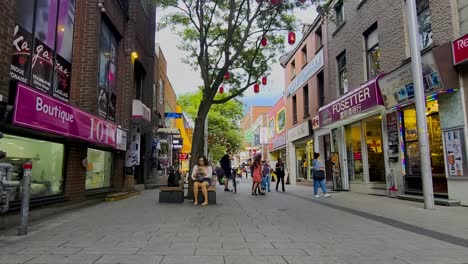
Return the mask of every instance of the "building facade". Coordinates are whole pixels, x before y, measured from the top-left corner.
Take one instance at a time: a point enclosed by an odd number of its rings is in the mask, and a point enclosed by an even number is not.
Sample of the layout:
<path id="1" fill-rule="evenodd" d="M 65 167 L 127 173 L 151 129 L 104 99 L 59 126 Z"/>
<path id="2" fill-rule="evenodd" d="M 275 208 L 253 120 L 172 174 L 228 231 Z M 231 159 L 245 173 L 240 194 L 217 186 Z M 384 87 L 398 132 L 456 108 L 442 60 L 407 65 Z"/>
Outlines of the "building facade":
<path id="1" fill-rule="evenodd" d="M 332 14 L 327 21 L 328 25 L 328 56 L 329 88 L 325 96 L 326 105 L 319 109 L 319 129 L 330 129 L 330 144 L 324 146 L 331 155 L 333 182 L 336 189 L 370 193 L 384 194 L 397 192 L 401 195 L 422 195 L 422 184 L 417 133 L 416 116 L 406 17 L 406 2 L 396 1 L 333 1 L 331 5 Z M 450 42 L 453 38 L 454 28 L 453 20 L 446 18 L 452 14 L 453 8 L 451 1 L 438 1 L 418 0 L 419 45 L 422 56 L 429 140 L 430 141 L 433 187 L 436 196 L 447 198 L 451 197 L 448 185 L 450 178 L 446 153 L 449 148 L 444 139 L 445 135 L 453 135 L 461 133 L 458 129 L 466 124 L 466 118 L 454 118 L 453 114 L 460 113 L 463 102 L 456 73 L 451 65 Z"/>
<path id="2" fill-rule="evenodd" d="M 264 118 L 266 121 L 266 114 L 269 110 L 271 106 L 251 106 L 242 119 L 240 124 L 244 137 L 243 147 L 244 151 L 240 151 L 238 159 L 240 164 L 250 159 L 257 154 L 261 154 L 260 133 L 260 128 L 262 125 L 258 122 L 262 123 Z M 266 158 L 267 157 L 264 151 L 261 157 Z M 257 138 L 257 143 L 256 145 L 255 138 Z"/>
<path id="3" fill-rule="evenodd" d="M 280 157 L 284 163 L 286 160 L 286 132 L 287 134 L 286 125 L 286 117 L 285 100 L 282 96 L 270 109 L 267 114 L 268 142 L 267 148 L 268 152 L 268 157 L 266 158 L 270 161 L 270 165 L 273 169 Z"/>
<path id="4" fill-rule="evenodd" d="M 327 54 L 326 27 L 321 17 L 319 17 L 310 25 L 306 25 L 303 30 L 304 36 L 293 51 L 281 58 L 281 63 L 285 71 L 285 83 L 286 121 L 287 136 L 286 137 L 287 159 L 286 163 L 289 171 L 289 179 L 292 185 L 297 181 L 310 181 L 312 177 L 311 172 L 311 166 L 313 157 L 315 140 L 312 131 L 312 121 L 317 120 L 318 108 L 324 104 L 324 98 L 327 84 L 326 79 L 327 75 L 325 58 Z"/>
<path id="5" fill-rule="evenodd" d="M 38 204 L 68 201 L 72 202 L 81 201 L 91 197 L 122 189 L 127 174 L 145 177 L 144 159 L 139 163 L 128 166 L 127 144 L 126 135 L 130 136 L 139 127 L 142 138 L 150 137 L 151 131 L 150 101 L 153 96 L 152 77 L 153 67 L 154 42 L 154 38 L 155 26 L 155 10 L 144 1 L 135 0 L 101 1 L 70 0 L 66 1 L 2 1 L 0 23 L 2 30 L 2 44 L 1 55 L 8 59 L 0 62 L 0 93 L 2 97 L 2 131 L 6 135 L 0 142 L 8 157 L 2 161 L 14 165 L 14 180 L 21 180 L 22 166 L 25 162 L 32 162 L 33 167 L 31 191 L 32 205 Z M 138 148 L 133 151 L 144 157 L 148 150 Z M 136 170 L 124 170 L 128 167 Z"/>

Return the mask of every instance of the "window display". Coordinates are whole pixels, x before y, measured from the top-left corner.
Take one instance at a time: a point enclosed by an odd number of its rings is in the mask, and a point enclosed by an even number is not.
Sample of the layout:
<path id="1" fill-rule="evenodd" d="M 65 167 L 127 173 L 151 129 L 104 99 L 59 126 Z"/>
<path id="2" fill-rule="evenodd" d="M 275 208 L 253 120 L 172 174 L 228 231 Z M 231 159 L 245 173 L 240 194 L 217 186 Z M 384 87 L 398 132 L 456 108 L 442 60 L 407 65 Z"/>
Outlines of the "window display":
<path id="1" fill-rule="evenodd" d="M 100 150 L 92 149 L 88 149 L 86 163 L 85 161 L 86 169 L 86 190 L 102 188 L 109 187 L 112 185 L 110 180 L 112 171 L 112 153 Z"/>
<path id="2" fill-rule="evenodd" d="M 447 183 L 445 177 L 445 165 L 442 138 L 442 133 L 440 125 L 440 120 L 438 112 L 438 101 L 431 101 L 426 104 L 427 113 L 426 111 L 427 121 L 430 156 L 433 180 L 434 192 L 443 193 L 447 193 Z M 416 112 L 415 108 L 408 108 L 403 111 L 403 115 L 405 156 L 406 186 L 408 191 L 422 191 L 422 184 L 420 160 L 420 152 L 418 138 L 418 134 L 416 118 Z"/>
<path id="3" fill-rule="evenodd" d="M 8 135 L 4 135 L 4 138 L 0 139 L 0 149 L 7 153 L 7 157 L 0 162 L 9 163 L 13 165 L 13 180 L 17 180 L 21 181 L 23 176 L 23 172 L 22 168 L 23 164 L 30 161 L 33 165 L 31 181 L 31 198 L 34 198 L 61 194 L 63 190 L 63 170 L 64 148 L 63 144 L 54 143 L 46 141 Z"/>

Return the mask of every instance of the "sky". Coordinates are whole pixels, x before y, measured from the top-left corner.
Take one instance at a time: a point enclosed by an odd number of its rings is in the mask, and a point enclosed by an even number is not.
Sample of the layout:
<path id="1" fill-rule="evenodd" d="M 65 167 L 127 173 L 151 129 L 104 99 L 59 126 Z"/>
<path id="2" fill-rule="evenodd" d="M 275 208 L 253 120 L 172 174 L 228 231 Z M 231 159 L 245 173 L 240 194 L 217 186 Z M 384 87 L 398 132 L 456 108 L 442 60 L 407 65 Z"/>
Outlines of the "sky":
<path id="1" fill-rule="evenodd" d="M 186 55 L 185 51 L 181 51 L 177 48 L 178 38 L 169 28 L 156 32 L 156 40 L 165 56 L 167 63 L 167 74 L 175 92 L 178 96 L 190 92 L 195 92 L 197 88 L 202 82 L 199 72 L 195 72 L 187 65 L 181 61 Z M 244 103 L 245 109 L 252 105 L 261 106 L 269 106 L 274 105 L 283 94 L 285 84 L 284 79 L 284 70 L 279 63 L 279 58 L 282 54 L 278 58 L 278 62 L 272 65 L 272 70 L 268 78 L 268 84 L 265 86 L 261 86 L 260 93 L 255 95 L 253 88 L 248 90 L 244 93 L 244 97 L 238 99 Z M 313 7 L 303 10 L 299 10 L 295 13 L 299 23 L 312 23 L 317 14 Z M 302 26 L 298 26 L 296 30 L 297 44 L 302 37 Z M 286 44 L 286 53 L 295 47 L 286 43 Z M 285 31 L 284 36 L 286 42 L 287 34 Z"/>

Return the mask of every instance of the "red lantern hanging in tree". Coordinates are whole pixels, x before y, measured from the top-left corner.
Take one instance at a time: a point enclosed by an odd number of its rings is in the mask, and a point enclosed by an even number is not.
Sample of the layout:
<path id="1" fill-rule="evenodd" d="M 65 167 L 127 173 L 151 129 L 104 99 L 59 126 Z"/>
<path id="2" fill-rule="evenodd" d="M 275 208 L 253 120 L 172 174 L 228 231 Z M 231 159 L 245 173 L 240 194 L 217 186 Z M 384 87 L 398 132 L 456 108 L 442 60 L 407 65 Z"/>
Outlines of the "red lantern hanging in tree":
<path id="1" fill-rule="evenodd" d="M 224 76 L 225 81 L 226 80 L 229 80 L 230 76 L 230 73 L 228 72 L 226 72 Z"/>
<path id="2" fill-rule="evenodd" d="M 267 83 L 267 77 L 265 76 L 263 77 L 262 78 L 262 85 L 266 85 Z"/>
<path id="3" fill-rule="evenodd" d="M 257 82 L 255 85 L 254 83 L 254 91 L 255 93 L 259 93 L 260 89 L 260 86 Z"/>
<path id="4" fill-rule="evenodd" d="M 296 39 L 296 35 L 295 32 L 289 32 L 288 35 L 288 43 L 291 45 L 295 44 Z"/>
<path id="5" fill-rule="evenodd" d="M 267 38 L 266 37 L 262 37 L 261 41 L 261 45 L 264 46 L 268 45 L 267 44 Z"/>
<path id="6" fill-rule="evenodd" d="M 222 94 L 224 93 L 224 88 L 225 87 L 221 86 L 219 88 L 219 93 Z"/>

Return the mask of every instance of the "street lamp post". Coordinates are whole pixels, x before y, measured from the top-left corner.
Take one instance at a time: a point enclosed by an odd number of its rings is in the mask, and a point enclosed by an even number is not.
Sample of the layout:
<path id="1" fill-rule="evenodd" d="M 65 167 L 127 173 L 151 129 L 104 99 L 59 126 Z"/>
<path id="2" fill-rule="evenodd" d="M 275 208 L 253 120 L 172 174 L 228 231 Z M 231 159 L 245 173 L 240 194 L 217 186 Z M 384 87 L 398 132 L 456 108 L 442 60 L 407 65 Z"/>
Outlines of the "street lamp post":
<path id="1" fill-rule="evenodd" d="M 427 122 L 425 113 L 426 109 L 426 102 L 424 92 L 421 58 L 421 55 L 418 43 L 418 35 L 416 3 L 416 0 L 406 0 L 407 8 L 408 23 L 410 46 L 412 70 L 414 89 L 417 120 L 419 145 L 420 151 L 420 160 L 422 176 L 424 203 L 424 209 L 434 209 L 434 200 L 432 176 L 430 157 L 430 153 L 428 141 Z"/>

